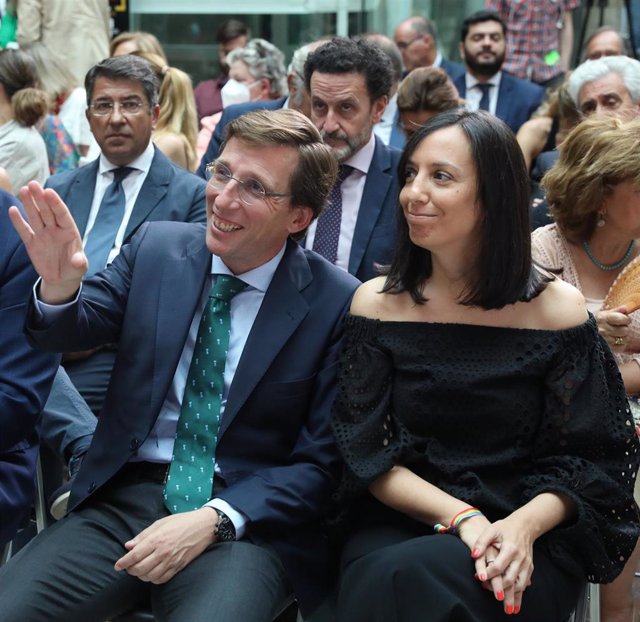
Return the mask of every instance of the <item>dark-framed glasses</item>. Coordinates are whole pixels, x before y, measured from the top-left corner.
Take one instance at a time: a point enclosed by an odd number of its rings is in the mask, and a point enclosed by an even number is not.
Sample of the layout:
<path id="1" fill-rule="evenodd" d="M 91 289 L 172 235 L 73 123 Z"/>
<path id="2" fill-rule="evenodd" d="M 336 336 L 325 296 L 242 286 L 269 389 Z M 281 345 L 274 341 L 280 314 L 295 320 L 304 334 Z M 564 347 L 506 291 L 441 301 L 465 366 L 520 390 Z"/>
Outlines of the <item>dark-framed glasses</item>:
<path id="1" fill-rule="evenodd" d="M 139 100 L 128 100 L 123 102 L 101 101 L 95 102 L 89 105 L 89 109 L 92 115 L 99 116 L 106 116 L 111 115 L 116 107 L 119 109 L 120 113 L 126 116 L 133 116 L 138 114 L 145 108 L 146 104 Z"/>
<path id="2" fill-rule="evenodd" d="M 398 48 L 402 51 L 407 49 L 415 42 L 423 36 L 419 34 L 411 40 L 407 42 L 403 41 L 397 42 L 396 44 Z"/>
<path id="3" fill-rule="evenodd" d="M 221 162 L 217 161 L 213 161 L 206 166 L 207 179 L 209 184 L 218 192 L 222 192 L 227 185 L 233 180 L 237 183 L 237 190 L 239 199 L 246 205 L 252 205 L 270 198 L 291 197 L 292 193 L 271 192 L 266 190 L 261 182 L 253 178 L 249 178 L 241 180 L 233 176 L 229 168 Z"/>

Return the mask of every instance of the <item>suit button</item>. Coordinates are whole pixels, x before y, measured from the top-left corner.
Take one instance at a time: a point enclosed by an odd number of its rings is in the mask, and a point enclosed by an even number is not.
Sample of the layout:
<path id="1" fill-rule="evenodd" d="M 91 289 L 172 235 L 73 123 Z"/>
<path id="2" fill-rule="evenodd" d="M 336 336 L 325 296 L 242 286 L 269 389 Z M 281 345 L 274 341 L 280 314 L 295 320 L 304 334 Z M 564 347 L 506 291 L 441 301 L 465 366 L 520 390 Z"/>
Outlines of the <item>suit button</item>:
<path id="1" fill-rule="evenodd" d="M 92 493 L 96 488 L 96 483 L 92 481 L 88 488 L 88 493 Z"/>
<path id="2" fill-rule="evenodd" d="M 138 449 L 140 445 L 140 441 L 136 438 L 133 438 L 130 442 L 130 448 L 133 452 L 134 451 Z"/>

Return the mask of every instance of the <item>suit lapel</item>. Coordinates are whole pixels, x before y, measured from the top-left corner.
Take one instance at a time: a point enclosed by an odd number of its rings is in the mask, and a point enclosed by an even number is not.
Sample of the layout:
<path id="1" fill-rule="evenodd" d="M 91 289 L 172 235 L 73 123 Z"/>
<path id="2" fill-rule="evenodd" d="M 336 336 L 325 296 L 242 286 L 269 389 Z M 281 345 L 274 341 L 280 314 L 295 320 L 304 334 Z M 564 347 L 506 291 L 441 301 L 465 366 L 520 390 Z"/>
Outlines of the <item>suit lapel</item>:
<path id="1" fill-rule="evenodd" d="M 79 168 L 77 174 L 70 187 L 67 195 L 63 198 L 68 207 L 77 226 L 81 236 L 84 236 L 93 200 L 97 178 L 99 158 L 83 167 Z"/>
<path id="2" fill-rule="evenodd" d="M 356 275 L 362 261 L 372 233 L 392 182 L 391 161 L 389 152 L 376 136 L 374 154 L 367 174 L 354 232 L 349 260 L 348 272 Z"/>
<path id="3" fill-rule="evenodd" d="M 155 152 L 149 171 L 138 195 L 125 232 L 125 240 L 144 222 L 148 219 L 149 214 L 165 196 L 168 190 L 170 181 L 173 176 L 173 171 L 170 163 L 166 157 L 154 146 Z"/>
<path id="4" fill-rule="evenodd" d="M 466 98 L 466 78 L 464 73 L 463 75 L 458 77 L 454 82 L 460 98 Z"/>
<path id="5" fill-rule="evenodd" d="M 274 275 L 247 340 L 230 388 L 219 434 L 220 438 L 256 386 L 268 370 L 272 362 L 308 313 L 308 304 L 300 292 L 313 278 L 303 250 L 295 242 L 289 241 L 283 258 Z"/>
<path id="6" fill-rule="evenodd" d="M 211 255 L 206 246 L 203 227 L 197 227 L 194 239 L 186 248 L 180 258 L 165 262 L 158 292 L 158 300 L 152 303 L 158 306 L 155 339 L 154 366 L 152 389 L 152 402 L 159 409 L 167 393 L 188 336 L 189 329 L 201 296 L 206 278 L 211 269 Z"/>
<path id="7" fill-rule="evenodd" d="M 508 75 L 504 73 L 502 73 L 499 86 L 496 110 L 496 116 L 504 121 L 510 126 L 511 115 L 511 111 L 510 104 L 513 105 L 511 93 L 513 89 L 513 83 Z"/>

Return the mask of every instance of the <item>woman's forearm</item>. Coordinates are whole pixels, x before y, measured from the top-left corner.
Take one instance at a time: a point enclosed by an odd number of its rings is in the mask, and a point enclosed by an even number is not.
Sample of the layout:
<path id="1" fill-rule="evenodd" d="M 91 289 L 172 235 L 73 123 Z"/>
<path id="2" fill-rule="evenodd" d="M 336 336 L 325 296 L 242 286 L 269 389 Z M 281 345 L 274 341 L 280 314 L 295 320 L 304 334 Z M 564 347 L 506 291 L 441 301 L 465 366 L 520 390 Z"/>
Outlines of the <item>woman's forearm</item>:
<path id="1" fill-rule="evenodd" d="M 371 494 L 384 504 L 415 519 L 425 523 L 433 525 L 437 523 L 448 525 L 455 515 L 471 505 L 452 496 L 426 481 L 404 466 L 395 466 L 391 470 L 377 478 L 369 487 Z"/>
<path id="2" fill-rule="evenodd" d="M 552 492 L 546 492 L 540 494 L 510 514 L 505 520 L 516 521 L 530 534 L 532 542 L 544 534 L 566 521 L 572 519 L 575 514 L 575 504 L 570 498 L 560 493 Z"/>

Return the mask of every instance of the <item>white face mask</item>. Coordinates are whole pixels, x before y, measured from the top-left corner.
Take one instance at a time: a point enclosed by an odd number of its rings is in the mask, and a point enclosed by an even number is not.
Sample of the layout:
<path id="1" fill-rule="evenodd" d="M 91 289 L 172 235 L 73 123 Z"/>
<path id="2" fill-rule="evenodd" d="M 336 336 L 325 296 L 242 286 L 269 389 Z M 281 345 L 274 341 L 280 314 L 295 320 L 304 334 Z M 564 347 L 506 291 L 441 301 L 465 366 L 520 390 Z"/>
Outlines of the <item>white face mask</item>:
<path id="1" fill-rule="evenodd" d="M 236 104 L 249 102 L 251 98 L 249 86 L 245 84 L 241 83 L 234 79 L 229 79 L 221 90 L 221 96 L 223 107 L 224 109 L 231 105 Z"/>

